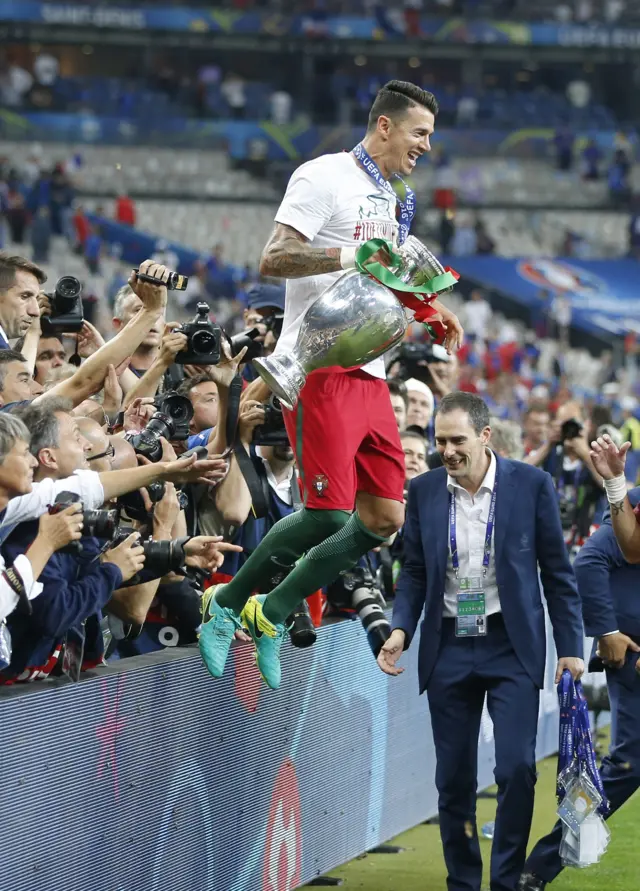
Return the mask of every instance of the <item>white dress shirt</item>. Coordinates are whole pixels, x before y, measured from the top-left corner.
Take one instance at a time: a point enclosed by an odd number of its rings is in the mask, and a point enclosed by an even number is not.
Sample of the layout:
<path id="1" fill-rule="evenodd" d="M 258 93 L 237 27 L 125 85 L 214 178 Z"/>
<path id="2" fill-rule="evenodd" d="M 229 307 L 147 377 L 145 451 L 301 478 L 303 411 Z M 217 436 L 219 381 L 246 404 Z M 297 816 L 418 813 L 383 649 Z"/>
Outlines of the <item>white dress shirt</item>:
<path id="1" fill-rule="evenodd" d="M 286 476 L 278 482 L 267 459 L 264 457 L 260 446 L 256 446 L 256 455 L 262 460 L 265 470 L 268 483 L 271 488 L 282 501 L 290 507 L 293 501 L 291 488 L 294 471 L 294 467 L 292 463 Z"/>
<path id="2" fill-rule="evenodd" d="M 450 493 L 454 493 L 456 501 L 456 536 L 459 565 L 458 578 L 453 568 L 450 547 L 448 555 L 444 597 L 443 616 L 448 617 L 455 617 L 457 613 L 457 595 L 459 588 L 458 579 L 471 576 L 483 576 L 483 560 L 488 518 L 492 494 L 495 483 L 497 465 L 495 455 L 491 452 L 490 465 L 476 494 L 472 496 L 451 477 L 447 475 L 447 487 Z M 490 562 L 483 579 L 484 583 L 486 615 L 491 615 L 501 611 L 495 568 L 495 525 L 490 547 Z M 450 527 L 447 541 L 450 542 Z"/>

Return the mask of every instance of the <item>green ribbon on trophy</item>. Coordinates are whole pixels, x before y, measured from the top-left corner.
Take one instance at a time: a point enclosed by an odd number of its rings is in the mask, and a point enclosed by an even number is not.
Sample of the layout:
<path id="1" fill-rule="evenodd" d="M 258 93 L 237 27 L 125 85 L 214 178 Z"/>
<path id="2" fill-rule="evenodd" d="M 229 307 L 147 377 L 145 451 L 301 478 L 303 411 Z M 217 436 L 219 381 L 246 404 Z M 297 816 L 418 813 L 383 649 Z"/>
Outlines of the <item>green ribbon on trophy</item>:
<path id="1" fill-rule="evenodd" d="M 415 313 L 415 319 L 423 324 L 434 339 L 440 337 L 426 320 L 437 313 L 428 305 L 437 294 L 447 290 L 456 285 L 460 275 L 448 267 L 441 273 L 427 279 L 427 272 L 417 272 L 410 283 L 404 282 L 388 267 L 378 262 L 367 262 L 382 248 L 389 256 L 392 266 L 402 268 L 403 258 L 394 249 L 392 243 L 380 238 L 373 238 L 362 244 L 355 254 L 355 267 L 362 274 L 370 276 L 394 292 L 400 301 Z"/>

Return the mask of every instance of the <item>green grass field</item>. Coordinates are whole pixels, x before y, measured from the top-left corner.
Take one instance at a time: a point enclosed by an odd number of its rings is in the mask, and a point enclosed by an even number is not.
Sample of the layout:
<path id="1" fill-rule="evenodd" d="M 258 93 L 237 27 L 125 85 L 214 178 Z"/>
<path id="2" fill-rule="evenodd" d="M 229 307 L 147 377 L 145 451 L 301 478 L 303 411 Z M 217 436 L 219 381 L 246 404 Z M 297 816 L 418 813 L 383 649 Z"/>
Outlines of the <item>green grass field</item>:
<path id="1" fill-rule="evenodd" d="M 421 825 L 398 836 L 393 842 L 405 849 L 399 855 L 369 854 L 357 859 L 334 871 L 330 875 L 344 879 L 344 891 L 360 889 L 367 891 L 446 891 L 446 873 L 440 845 L 439 829 L 437 825 Z M 632 891 L 637 887 L 640 874 L 640 837 L 637 830 L 640 819 L 640 791 L 608 822 L 612 835 L 608 850 L 600 864 L 587 869 L 566 869 L 552 885 L 553 891 Z M 555 783 L 556 757 L 540 762 L 536 794 L 536 804 L 531 837 L 531 846 L 552 827 L 555 817 Z M 495 799 L 479 799 L 478 804 L 478 827 L 495 818 Z M 488 866 L 491 842 L 481 839 L 485 864 L 484 887 L 488 888 Z"/>

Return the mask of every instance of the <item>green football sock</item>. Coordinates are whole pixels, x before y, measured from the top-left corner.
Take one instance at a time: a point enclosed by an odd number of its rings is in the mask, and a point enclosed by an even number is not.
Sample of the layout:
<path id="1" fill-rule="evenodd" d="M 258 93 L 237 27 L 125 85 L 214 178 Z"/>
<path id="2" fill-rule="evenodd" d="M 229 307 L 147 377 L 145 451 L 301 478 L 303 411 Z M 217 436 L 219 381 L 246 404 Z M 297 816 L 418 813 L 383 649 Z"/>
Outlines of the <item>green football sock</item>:
<path id="1" fill-rule="evenodd" d="M 343 571 L 349 569 L 368 551 L 384 542 L 386 538 L 371 532 L 354 512 L 342 529 L 309 550 L 285 579 L 268 594 L 263 606 L 265 618 L 274 623 L 283 623 L 298 603 L 318 589 L 330 583 Z"/>
<path id="2" fill-rule="evenodd" d="M 349 512 L 336 510 L 313 510 L 305 508 L 284 518 L 274 525 L 236 575 L 220 592 L 216 599 L 221 606 L 230 608 L 239 614 L 254 590 L 259 589 L 274 573 L 274 568 L 279 565 L 291 566 L 309 549 L 332 536 L 349 522 L 350 516 Z M 302 595 L 295 602 L 294 606 L 303 599 Z"/>

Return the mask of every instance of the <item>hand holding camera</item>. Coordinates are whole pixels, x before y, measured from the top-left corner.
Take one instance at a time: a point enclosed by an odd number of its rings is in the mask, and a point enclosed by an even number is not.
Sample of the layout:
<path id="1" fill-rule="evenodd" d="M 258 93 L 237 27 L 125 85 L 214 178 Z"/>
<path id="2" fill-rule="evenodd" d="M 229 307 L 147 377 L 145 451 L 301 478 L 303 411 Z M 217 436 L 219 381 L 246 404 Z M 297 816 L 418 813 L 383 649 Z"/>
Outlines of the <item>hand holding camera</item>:
<path id="1" fill-rule="evenodd" d="M 175 323 L 170 323 L 165 329 L 160 349 L 160 360 L 162 364 L 168 368 L 174 363 L 179 352 L 185 350 L 187 346 L 187 336 L 182 331 L 176 330 L 179 326 Z"/>
<path id="2" fill-rule="evenodd" d="M 139 542 L 140 537 L 138 532 L 133 532 L 121 543 L 114 548 L 105 551 L 102 557 L 102 561 L 116 565 L 120 570 L 122 575 L 123 581 L 127 581 L 132 578 L 143 568 L 145 560 L 145 554 L 144 549 Z"/>
<path id="3" fill-rule="evenodd" d="M 144 502 L 149 513 L 153 512 L 153 527 L 154 537 L 159 539 L 166 538 L 170 539 L 173 528 L 180 512 L 180 504 L 176 488 L 172 482 L 166 482 L 164 485 L 164 493 L 161 499 L 154 504 L 150 500 Z M 146 493 L 145 490 L 142 490 L 143 499 Z"/>
<path id="4" fill-rule="evenodd" d="M 251 400 L 241 405 L 238 421 L 238 433 L 241 443 L 246 446 L 250 445 L 253 439 L 255 429 L 264 423 L 265 415 L 265 407 L 262 403 Z"/>
<path id="5" fill-rule="evenodd" d="M 82 507 L 80 503 L 74 502 L 60 512 L 46 513 L 40 517 L 39 523 L 38 536 L 54 552 L 64 548 L 70 543 L 81 539 L 84 522 Z"/>
<path id="6" fill-rule="evenodd" d="M 165 310 L 167 302 L 167 284 L 174 274 L 163 265 L 155 263 L 151 260 L 146 260 L 140 265 L 139 269 L 132 272 L 128 282 L 130 287 L 143 303 L 144 309 L 160 314 Z"/>

